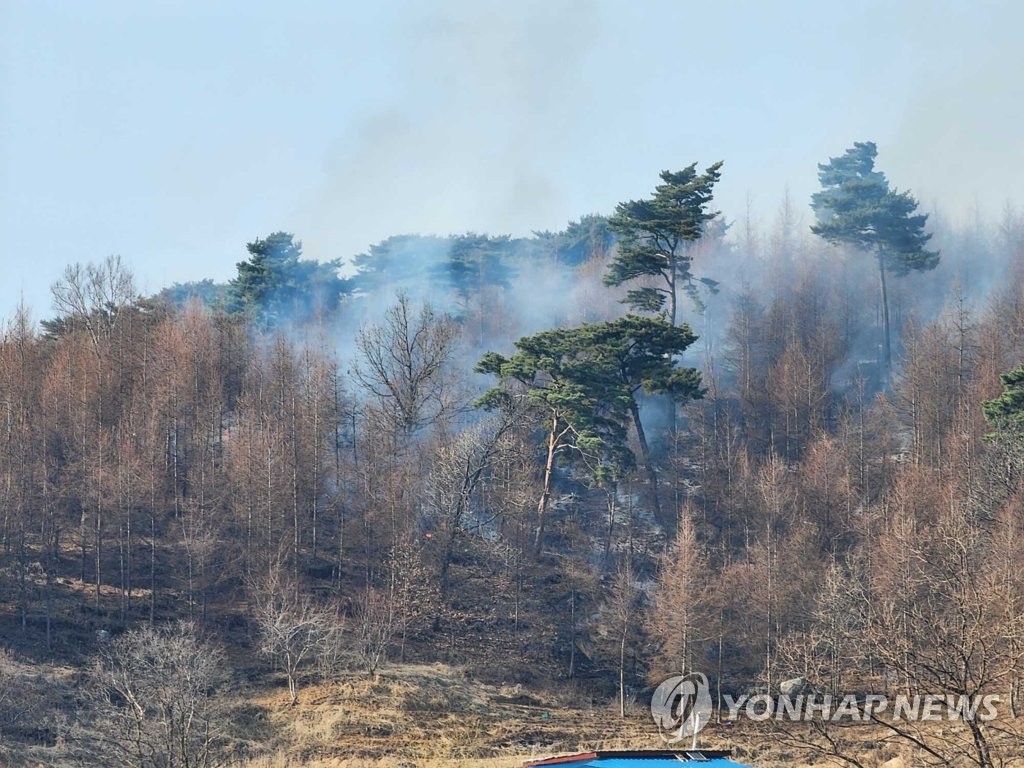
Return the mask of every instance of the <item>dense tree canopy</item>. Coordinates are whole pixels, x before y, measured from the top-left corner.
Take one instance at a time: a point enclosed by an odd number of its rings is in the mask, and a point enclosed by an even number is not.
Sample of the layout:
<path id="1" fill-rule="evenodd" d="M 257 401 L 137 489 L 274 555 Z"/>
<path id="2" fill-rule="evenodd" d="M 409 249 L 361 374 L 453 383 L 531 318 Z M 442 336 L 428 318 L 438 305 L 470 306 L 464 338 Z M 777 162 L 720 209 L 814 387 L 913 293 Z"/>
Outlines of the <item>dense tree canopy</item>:
<path id="1" fill-rule="evenodd" d="M 632 457 L 625 444 L 625 428 L 631 395 L 619 377 L 613 361 L 605 357 L 600 349 L 586 345 L 588 332 L 585 327 L 548 330 L 516 341 L 517 352 L 508 358 L 494 352 L 486 353 L 477 365 L 477 372 L 492 374 L 502 381 L 515 381 L 526 387 L 527 400 L 548 413 L 558 438 L 556 449 L 570 445 L 583 452 L 597 456 L 607 453 L 623 465 L 632 464 Z M 478 402 L 485 407 L 500 406 L 510 394 L 505 388 L 497 387 L 484 394 Z"/>
<path id="2" fill-rule="evenodd" d="M 629 288 L 660 287 L 653 315 L 624 315 L 601 280 L 616 255 L 600 216 L 530 238 L 455 235 L 388 239 L 358 261 L 360 284 L 326 326 L 314 310 L 316 281 L 292 236 L 280 232 L 253 244 L 231 288 L 236 304 L 217 301 L 223 287 L 204 281 L 170 290 L 161 302 L 138 298 L 129 271 L 118 259 L 68 269 L 53 291 L 57 316 L 40 336 L 23 306 L 0 333 L 0 764 L 103 764 L 95 739 L 118 739 L 168 719 L 126 706 L 135 689 L 111 687 L 108 672 L 130 670 L 109 654 L 138 650 L 157 671 L 221 644 L 226 653 L 202 658 L 247 685 L 195 689 L 219 723 L 229 701 L 246 721 L 238 743 L 206 717 L 193 743 L 222 761 L 255 755 L 262 723 L 281 722 L 281 744 L 289 737 L 286 703 L 316 675 L 325 681 L 316 694 L 354 703 L 346 727 L 300 734 L 288 759 L 358 747 L 376 755 L 411 746 L 404 734 L 365 740 L 379 725 L 379 696 L 422 694 L 418 679 L 452 675 L 453 694 L 436 713 L 407 697 L 431 736 L 451 727 L 448 707 L 473 709 L 482 691 L 501 709 L 498 684 L 554 689 L 566 681 L 594 702 L 642 689 L 669 674 L 700 672 L 723 694 L 779 690 L 783 681 L 803 676 L 815 691 L 1006 696 L 992 727 L 944 712 L 942 728 L 897 731 L 918 764 L 994 766 L 1022 758 L 1019 713 L 1024 710 L 1024 488 L 1024 249 L 1024 224 L 1007 214 L 999 231 L 936 228 L 944 262 L 894 299 L 902 349 L 890 392 L 875 378 L 879 312 L 872 270 L 860 270 L 861 249 L 882 260 L 882 278 L 933 262 L 908 195 L 894 202 L 866 147 L 826 173 L 849 228 L 826 216 L 819 238 L 796 230 L 786 205 L 772 234 L 749 225 L 741 242 L 721 247 L 721 218 L 678 229 L 679 258 L 739 276 L 704 318 L 699 356 L 690 327 L 669 322 L 667 273 L 637 273 Z M 773 721 L 780 743 L 803 738 L 799 762 L 819 764 L 823 754 L 864 766 L 887 758 L 868 746 L 874 731 Z M 534 726 L 513 717 L 484 748 L 500 750 Z M 625 253 L 663 258 L 641 233 Z M 662 417 L 667 402 L 684 404 L 676 431 Z M 850 246 L 851 258 L 833 258 L 823 236 Z M 159 627 L 193 621 L 167 645 Z M 102 689 L 83 691 L 88 666 Z M 480 393 L 491 415 L 466 407 Z"/>
<path id="3" fill-rule="evenodd" d="M 367 251 L 354 256 L 352 264 L 356 271 L 353 281 L 354 290 L 362 294 L 373 294 L 378 292 L 402 290 L 414 285 L 422 286 L 428 281 L 436 278 L 432 271 L 448 252 L 451 240 L 446 237 L 409 234 L 392 236 L 370 246 Z"/>
<path id="4" fill-rule="evenodd" d="M 328 315 L 336 310 L 343 294 L 348 290 L 348 282 L 338 276 L 340 259 L 324 263 L 302 259 L 302 246 L 290 233 L 276 232 L 263 239 L 258 239 L 246 245 L 250 255 L 248 259 L 237 264 L 238 276 L 230 281 L 228 292 L 228 310 L 248 313 L 260 324 L 265 326 L 290 321 L 305 322 L 319 315 Z"/>
<path id="5" fill-rule="evenodd" d="M 455 297 L 457 306 L 464 310 L 474 297 L 489 287 L 505 289 L 516 272 L 511 265 L 509 256 L 512 250 L 509 235 L 494 237 L 472 233 L 451 238 L 451 243 L 447 258 L 438 268 L 440 275 L 449 286 Z"/>
<path id="6" fill-rule="evenodd" d="M 228 285 L 224 283 L 217 283 L 208 278 L 204 280 L 175 283 L 159 292 L 157 298 L 168 301 L 178 307 L 184 307 L 189 301 L 196 300 L 211 308 L 220 307 L 225 303 L 228 295 Z"/>
<path id="7" fill-rule="evenodd" d="M 536 546 L 540 549 L 551 486 L 551 475 L 556 455 L 570 447 L 586 458 L 602 480 L 606 476 L 612 479 L 632 467 L 636 459 L 626 440 L 630 420 L 635 427 L 652 488 L 656 516 L 661 514 L 657 496 L 657 481 L 636 398 L 641 389 L 650 394 L 666 394 L 679 401 L 702 396 L 699 372 L 692 368 L 677 368 L 675 360 L 696 338 L 687 326 L 675 327 L 663 320 L 630 316 L 613 321 L 547 331 L 516 341 L 517 353 L 507 358 L 491 351 L 476 365 L 479 372 L 495 375 L 501 384 L 485 393 L 478 402 L 487 408 L 500 407 L 516 394 L 506 386 L 511 381 L 525 388 L 525 397 L 543 414 L 547 424 L 547 452 L 544 487 L 539 505 Z"/>
<path id="8" fill-rule="evenodd" d="M 543 544 L 556 457 L 571 448 L 590 460 L 599 474 L 614 473 L 629 466 L 634 459 L 626 444 L 625 418 L 629 411 L 631 396 L 606 360 L 595 359 L 582 347 L 579 329 L 553 329 L 516 341 L 517 352 L 508 358 L 494 352 L 486 353 L 476 366 L 477 372 L 495 375 L 500 384 L 486 392 L 476 403 L 487 409 L 501 408 L 510 409 L 514 401 L 522 396 L 542 417 L 547 435 L 543 485 L 538 503 L 533 539 L 534 552 L 540 554 Z"/>
<path id="9" fill-rule="evenodd" d="M 596 255 L 602 256 L 611 250 L 616 238 L 610 228 L 608 217 L 596 214 L 589 214 L 577 220 L 570 221 L 564 230 L 559 232 L 539 231 L 533 233 L 541 244 L 549 247 L 554 259 L 559 263 L 569 267 L 579 266 Z"/>
<path id="10" fill-rule="evenodd" d="M 1002 374 L 1000 378 L 1003 385 L 1003 392 L 998 396 L 983 403 L 983 411 L 986 418 L 993 426 L 1024 432 L 1024 364 L 1010 371 Z"/>
<path id="11" fill-rule="evenodd" d="M 898 276 L 904 276 L 910 272 L 933 269 L 938 263 L 939 253 L 925 248 L 932 236 L 924 231 L 928 215 L 916 213 L 918 204 L 910 193 L 891 189 L 885 175 L 873 167 L 878 150 L 874 142 L 856 142 L 843 156 L 830 159 L 829 163 L 819 165 L 819 180 L 823 190 L 812 194 L 812 206 L 817 219 L 811 231 L 830 242 L 849 244 L 859 248 L 878 252 L 886 270 Z"/>

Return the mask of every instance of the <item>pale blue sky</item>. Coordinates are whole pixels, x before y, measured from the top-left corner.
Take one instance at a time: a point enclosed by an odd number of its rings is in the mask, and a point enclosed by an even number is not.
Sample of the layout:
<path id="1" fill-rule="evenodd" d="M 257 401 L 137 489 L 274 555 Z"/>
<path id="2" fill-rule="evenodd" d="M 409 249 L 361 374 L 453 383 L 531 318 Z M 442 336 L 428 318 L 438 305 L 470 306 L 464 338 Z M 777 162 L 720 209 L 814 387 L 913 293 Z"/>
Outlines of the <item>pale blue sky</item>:
<path id="1" fill-rule="evenodd" d="M 37 318 L 50 315 L 49 286 L 69 263 L 122 255 L 147 293 L 179 280 L 230 277 L 247 241 L 280 229 L 296 233 L 311 258 L 349 257 L 393 233 L 479 231 L 526 234 L 532 229 L 554 229 L 587 212 L 610 212 L 617 201 L 649 193 L 660 169 L 726 160 L 716 202 L 730 220 L 743 217 L 748 196 L 757 215 L 770 222 L 787 188 L 800 213 L 816 185 L 816 164 L 860 139 L 879 143 L 879 164 L 896 186 L 913 190 L 926 208 L 964 219 L 975 206 L 995 218 L 1007 201 L 1024 205 L 1024 44 L 1024 2 L 940 2 L 613 1 L 281 3 L 149 0 L 0 0 L 0 219 L 5 241 L 0 253 L 0 317 L 8 317 L 22 294 Z"/>

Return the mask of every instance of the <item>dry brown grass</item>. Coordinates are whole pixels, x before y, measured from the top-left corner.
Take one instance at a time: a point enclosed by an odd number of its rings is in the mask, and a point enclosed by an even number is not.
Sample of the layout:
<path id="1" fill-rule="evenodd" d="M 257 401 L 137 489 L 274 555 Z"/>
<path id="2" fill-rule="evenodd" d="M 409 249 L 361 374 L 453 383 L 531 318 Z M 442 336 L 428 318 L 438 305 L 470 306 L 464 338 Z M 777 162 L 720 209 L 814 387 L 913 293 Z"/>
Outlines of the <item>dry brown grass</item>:
<path id="1" fill-rule="evenodd" d="M 354 674 L 334 683 L 304 687 L 296 707 L 289 706 L 287 692 L 279 690 L 250 701 L 263 712 L 277 737 L 267 753 L 246 763 L 243 768 L 484 768 L 515 768 L 527 760 L 557 754 L 616 749 L 665 749 L 665 745 L 654 730 L 646 708 L 635 706 L 624 721 L 618 715 L 614 702 L 585 699 L 570 689 L 541 693 L 516 686 L 496 686 L 469 679 L 463 671 L 449 666 L 390 666 L 375 678 Z M 735 761 L 764 768 L 817 768 L 844 763 L 810 756 L 762 728 L 740 722 L 729 728 L 713 725 L 701 735 L 701 745 L 711 749 L 733 749 Z M 889 741 L 882 729 L 862 733 L 860 761 L 869 768 L 908 768 L 916 764 L 903 744 Z"/>
<path id="2" fill-rule="evenodd" d="M 266 753 L 244 764 L 244 768 L 500 768 L 516 768 L 529 759 L 553 754 L 616 748 L 654 749 L 664 747 L 644 707 L 635 707 L 623 721 L 611 702 L 583 701 L 564 690 L 553 694 L 529 692 L 518 686 L 493 686 L 467 678 L 462 670 L 450 666 L 390 666 L 375 678 L 354 674 L 331 684 L 308 686 L 301 691 L 299 704 L 291 708 L 285 691 L 276 691 L 250 701 L 264 711 L 278 737 Z M 841 764 L 785 747 L 764 730 L 738 724 L 728 729 L 713 725 L 702 734 L 701 745 L 708 748 L 733 748 L 737 761 L 763 768 L 807 768 Z M 862 763 L 871 768 L 899 768 L 899 759 L 905 759 L 904 768 L 915 765 L 909 754 L 899 744 L 872 744 L 872 734 L 865 733 Z"/>
<path id="3" fill-rule="evenodd" d="M 376 677 L 354 674 L 336 683 L 305 687 L 301 692 L 299 705 L 291 708 L 283 691 L 252 701 L 269 713 L 269 719 L 280 736 L 277 751 L 252 761 L 248 768 L 286 768 L 291 765 L 356 768 L 390 768 L 433 765 L 486 767 L 516 765 L 529 757 L 597 748 L 659 746 L 659 739 L 639 712 L 624 721 L 607 705 L 567 706 L 563 698 L 527 693 L 517 687 L 494 686 L 467 679 L 462 671 L 449 666 L 391 666 Z"/>
<path id="4" fill-rule="evenodd" d="M 297 707 L 289 706 L 286 693 L 278 692 L 252 701 L 266 711 L 280 738 L 272 751 L 245 764 L 246 768 L 515 768 L 531 758 L 598 749 L 635 748 L 665 748 L 644 707 L 635 707 L 623 721 L 612 702 L 579 701 L 564 692 L 553 694 L 528 693 L 518 686 L 494 686 L 467 679 L 462 671 L 448 666 L 391 666 L 375 678 L 355 674 L 336 683 L 305 687 Z M 763 735 L 738 729 L 711 729 L 702 736 L 702 747 L 736 749 L 736 758 L 766 768 L 783 765 L 787 768 L 826 764 L 800 761 L 796 755 L 765 742 Z"/>

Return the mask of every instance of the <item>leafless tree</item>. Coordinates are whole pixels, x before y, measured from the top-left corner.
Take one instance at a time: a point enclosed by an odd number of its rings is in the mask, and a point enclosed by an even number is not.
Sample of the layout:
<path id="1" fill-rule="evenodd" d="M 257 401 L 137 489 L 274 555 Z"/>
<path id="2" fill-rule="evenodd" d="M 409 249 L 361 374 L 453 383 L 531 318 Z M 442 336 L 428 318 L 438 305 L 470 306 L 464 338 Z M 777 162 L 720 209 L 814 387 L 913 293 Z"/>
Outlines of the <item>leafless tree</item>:
<path id="1" fill-rule="evenodd" d="M 400 293 L 397 302 L 387 310 L 381 323 L 368 325 L 359 331 L 356 342 L 360 357 L 354 371 L 357 380 L 378 402 L 397 433 L 412 434 L 425 425 L 448 416 L 458 405 L 449 369 L 459 326 L 447 315 L 439 314 L 428 304 L 423 304 L 417 312 L 408 294 Z"/>
<path id="2" fill-rule="evenodd" d="M 641 595 L 632 565 L 627 558 L 612 577 L 606 597 L 599 610 L 596 632 L 600 642 L 616 660 L 619 713 L 621 718 L 625 718 L 627 701 L 626 682 L 627 660 L 638 635 L 641 619 L 639 612 Z"/>
<path id="3" fill-rule="evenodd" d="M 318 605 L 310 595 L 301 593 L 297 584 L 285 575 L 283 568 L 279 565 L 270 570 L 265 577 L 250 586 L 253 609 L 259 633 L 259 653 L 281 665 L 286 675 L 291 705 L 298 703 L 298 686 L 303 667 L 317 661 L 322 654 L 330 652 L 336 643 L 336 636 L 342 626 L 336 614 L 328 608 Z"/>
<path id="4" fill-rule="evenodd" d="M 11 734 L 39 716 L 34 698 L 35 691 L 31 690 L 26 671 L 6 649 L 0 648 L 0 758 L 5 757 L 5 748 L 11 740 Z"/>
<path id="5" fill-rule="evenodd" d="M 503 411 L 490 419 L 468 428 L 445 441 L 435 453 L 426 483 L 427 511 L 437 530 L 436 535 L 440 549 L 439 586 L 442 599 L 447 595 L 449 587 L 449 571 L 457 539 L 462 533 L 473 507 L 474 496 L 486 474 L 491 471 L 496 461 L 500 460 L 505 437 L 515 425 L 515 413 Z"/>
<path id="6" fill-rule="evenodd" d="M 388 552 L 378 572 L 379 577 L 367 583 L 354 603 L 350 631 L 343 641 L 351 660 L 370 674 L 375 675 L 388 658 L 393 647 L 397 645 L 404 658 L 406 640 L 410 630 L 427 628 L 429 618 L 437 618 L 440 606 L 435 572 L 424 564 L 422 547 L 411 537 L 405 537 Z"/>
<path id="7" fill-rule="evenodd" d="M 51 287 L 54 308 L 68 322 L 80 324 L 87 330 L 94 348 L 98 353 L 102 340 L 109 338 L 113 332 L 124 308 L 136 300 L 137 295 L 132 274 L 119 256 L 112 255 L 99 264 L 90 263 L 84 266 L 77 263 L 66 268 L 63 277 Z"/>
<path id="8" fill-rule="evenodd" d="M 369 674 L 374 675 L 386 659 L 388 649 L 396 632 L 400 619 L 397 606 L 392 594 L 389 590 L 372 587 L 367 587 L 357 611 L 353 648 L 356 658 Z"/>
<path id="9" fill-rule="evenodd" d="M 775 681 L 773 663 L 776 652 L 775 646 L 780 624 L 778 584 L 780 577 L 780 535 L 790 512 L 791 493 L 788 482 L 786 463 L 773 453 L 766 460 L 758 473 L 756 483 L 763 513 L 763 557 L 759 558 L 763 567 L 764 621 L 764 671 L 766 683 L 770 688 Z"/>
<path id="10" fill-rule="evenodd" d="M 208 768 L 224 764 L 227 758 L 226 712 L 217 691 L 225 683 L 225 662 L 220 649 L 198 639 L 194 624 L 182 623 L 172 628 L 156 629 L 147 627 L 131 631 L 114 641 L 102 655 L 94 674 L 94 699 L 97 717 L 96 730 L 79 738 L 86 762 L 135 768 Z"/>
<path id="11" fill-rule="evenodd" d="M 1002 712 L 996 720 L 967 716 L 957 709 L 957 702 L 972 702 L 989 693 L 1002 697 L 1003 706 L 1012 707 L 1012 689 L 1022 669 L 1021 579 L 1016 566 L 1008 570 L 1008 547 L 1016 548 L 1021 523 L 1012 510 L 1005 510 L 992 528 L 971 517 L 968 505 L 949 487 L 936 486 L 933 472 L 921 466 L 908 467 L 885 498 L 876 542 L 871 543 L 871 571 L 852 563 L 828 570 L 810 632 L 786 637 L 779 662 L 811 680 L 823 691 L 846 695 L 850 686 L 874 686 L 874 692 L 907 697 L 934 695 L 944 724 L 903 719 L 860 708 L 860 729 L 839 723 L 819 722 L 781 726 L 778 737 L 787 742 L 856 766 L 865 728 L 873 728 L 872 738 L 900 744 L 913 750 L 915 765 L 966 765 L 988 768 L 1010 764 L 1022 735 L 1014 712 Z"/>
<path id="12" fill-rule="evenodd" d="M 1007 602 L 1007 587 L 1020 589 L 1006 578 L 1000 546 L 993 552 L 988 527 L 971 518 L 968 507 L 948 490 L 935 498 L 937 505 L 931 525 L 917 527 L 912 538 L 900 545 L 895 563 L 907 598 L 879 591 L 871 596 L 865 640 L 874 658 L 904 681 L 908 694 L 940 693 L 970 698 L 988 694 L 1005 695 L 1022 668 L 1021 634 L 1024 629 L 1024 614 L 1019 613 L 1019 603 Z M 1006 746 L 1020 743 L 1021 735 L 1016 721 L 986 721 L 979 718 L 953 717 L 948 729 L 927 728 L 928 724 L 879 721 L 901 739 L 916 748 L 923 763 L 938 765 L 962 763 L 985 768 L 1007 764 Z M 889 566 L 883 552 L 879 567 L 884 572 Z"/>

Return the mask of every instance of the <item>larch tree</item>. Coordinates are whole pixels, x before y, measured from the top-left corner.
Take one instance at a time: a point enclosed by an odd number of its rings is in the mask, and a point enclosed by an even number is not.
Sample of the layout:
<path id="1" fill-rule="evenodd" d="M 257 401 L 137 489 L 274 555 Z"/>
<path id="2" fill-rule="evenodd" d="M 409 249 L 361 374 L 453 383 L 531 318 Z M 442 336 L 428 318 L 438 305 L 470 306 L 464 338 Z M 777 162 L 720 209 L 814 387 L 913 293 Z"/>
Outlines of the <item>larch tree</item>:
<path id="1" fill-rule="evenodd" d="M 990 721 L 971 712 L 964 702 L 979 702 L 984 695 L 1002 696 L 1020 673 L 1022 654 L 1019 639 L 1023 618 L 1013 594 L 1019 589 L 1017 578 L 1007 579 L 1005 547 L 1007 531 L 977 518 L 970 500 L 956 484 L 937 488 L 932 474 L 915 468 L 906 472 L 917 475 L 908 487 L 896 488 L 889 529 L 881 531 L 872 565 L 875 575 L 863 612 L 867 623 L 859 638 L 864 650 L 904 688 L 908 697 L 943 691 L 934 711 L 946 721 L 942 730 L 927 727 L 928 723 L 873 717 L 872 721 L 915 750 L 915 765 L 969 765 L 986 768 L 1009 764 L 1011 746 L 1022 743 L 1018 724 L 1009 718 Z M 1018 526 L 1012 515 L 999 521 Z"/>
<path id="2" fill-rule="evenodd" d="M 640 635 L 639 615 L 642 605 L 642 596 L 632 564 L 627 557 L 610 579 L 605 600 L 599 608 L 597 618 L 597 635 L 601 644 L 607 648 L 608 655 L 614 655 L 616 661 L 619 711 L 620 718 L 626 718 L 626 674 L 628 657 L 634 650 Z"/>
<path id="3" fill-rule="evenodd" d="M 707 637 L 701 635 L 700 627 L 710 624 L 711 613 L 708 559 L 699 541 L 691 518 L 692 510 L 687 508 L 681 513 L 675 537 L 661 556 L 651 609 L 648 615 L 648 631 L 658 648 L 658 656 L 654 668 L 659 676 L 686 675 L 692 671 L 691 662 L 698 654 L 694 652 Z"/>
<path id="4" fill-rule="evenodd" d="M 902 277 L 913 271 L 932 270 L 939 263 L 939 253 L 925 248 L 932 235 L 925 232 L 928 215 L 917 213 L 918 203 L 910 193 L 891 189 L 884 173 L 875 169 L 877 148 L 874 142 L 856 142 L 844 154 L 818 166 L 822 189 L 812 195 L 811 204 L 817 220 L 810 230 L 833 245 L 844 244 L 873 255 L 878 266 L 883 329 L 883 351 L 886 374 L 891 374 L 892 356 L 887 274 Z"/>

